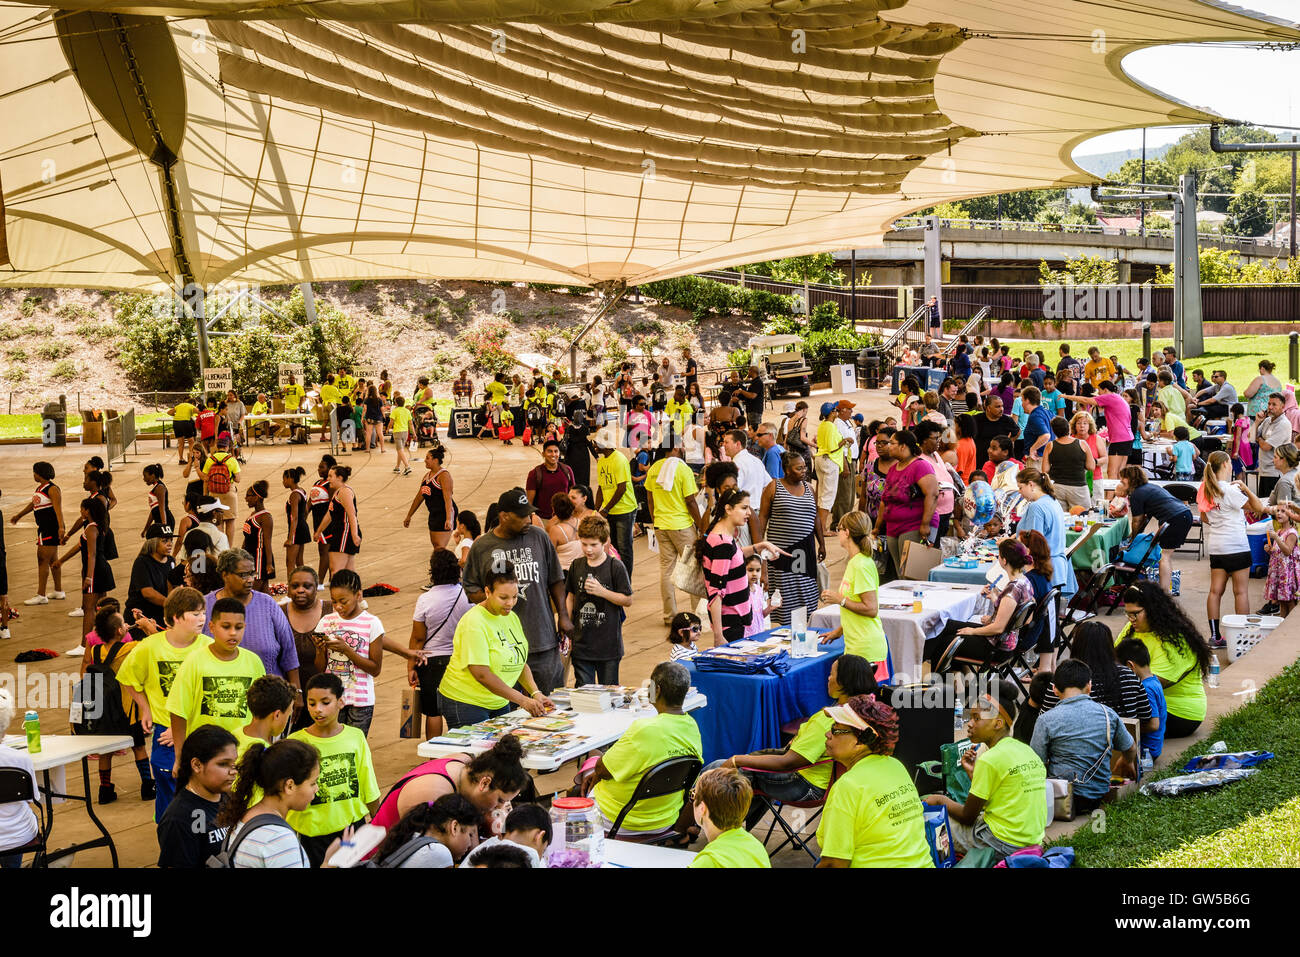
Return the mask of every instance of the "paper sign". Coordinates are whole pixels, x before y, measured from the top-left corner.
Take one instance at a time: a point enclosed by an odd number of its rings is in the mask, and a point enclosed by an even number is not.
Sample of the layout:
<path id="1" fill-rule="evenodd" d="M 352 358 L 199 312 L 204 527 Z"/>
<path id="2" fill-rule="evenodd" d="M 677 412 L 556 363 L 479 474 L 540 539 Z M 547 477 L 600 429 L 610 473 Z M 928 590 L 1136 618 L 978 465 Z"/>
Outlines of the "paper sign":
<path id="1" fill-rule="evenodd" d="M 353 377 L 359 380 L 364 379 L 368 381 L 377 381 L 379 378 L 379 369 L 375 366 L 359 364 L 353 369 Z"/>
<path id="2" fill-rule="evenodd" d="M 204 391 L 209 392 L 225 392 L 233 389 L 233 377 L 231 368 L 208 368 L 203 371 Z"/>
<path id="3" fill-rule="evenodd" d="M 304 385 L 303 372 L 303 367 L 301 363 L 287 363 L 281 362 L 278 367 L 278 386 L 283 389 L 288 383 L 288 376 L 293 375 L 298 385 Z"/>

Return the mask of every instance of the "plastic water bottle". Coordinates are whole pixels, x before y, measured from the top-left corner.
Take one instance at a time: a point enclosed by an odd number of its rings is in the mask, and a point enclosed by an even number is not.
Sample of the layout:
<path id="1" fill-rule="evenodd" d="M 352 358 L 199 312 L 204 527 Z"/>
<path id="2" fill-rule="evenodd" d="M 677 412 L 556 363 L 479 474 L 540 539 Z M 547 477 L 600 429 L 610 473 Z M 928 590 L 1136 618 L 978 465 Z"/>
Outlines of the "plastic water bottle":
<path id="1" fill-rule="evenodd" d="M 954 708 L 954 733 L 962 733 L 965 729 L 965 723 L 963 717 L 962 699 L 958 698 Z"/>
<path id="2" fill-rule="evenodd" d="M 1211 663 L 1208 683 L 1210 688 L 1218 688 L 1220 684 L 1220 665 L 1217 654 L 1213 654 Z"/>
<path id="3" fill-rule="evenodd" d="M 919 589 L 913 589 L 913 595 L 912 612 L 915 614 L 921 614 L 923 610 L 923 590 Z"/>
<path id="4" fill-rule="evenodd" d="M 28 754 L 35 754 L 41 751 L 41 741 L 39 716 L 36 710 L 27 710 L 24 717 L 24 728 L 26 733 Z"/>

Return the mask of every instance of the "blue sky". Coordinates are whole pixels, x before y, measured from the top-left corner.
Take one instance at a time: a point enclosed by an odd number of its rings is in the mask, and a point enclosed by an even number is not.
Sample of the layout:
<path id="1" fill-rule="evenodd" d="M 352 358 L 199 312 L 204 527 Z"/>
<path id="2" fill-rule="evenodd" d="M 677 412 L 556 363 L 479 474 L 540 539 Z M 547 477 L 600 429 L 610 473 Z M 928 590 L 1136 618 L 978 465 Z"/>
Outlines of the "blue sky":
<path id="1" fill-rule="evenodd" d="M 1160 47 L 1139 51 L 1126 58 L 1123 66 L 1137 80 L 1182 101 L 1229 117 L 1263 125 L 1273 124 L 1300 127 L 1300 87 L 1295 80 L 1300 74 L 1300 50 L 1284 52 L 1196 45 Z M 1075 150 L 1078 156 L 1141 147 L 1141 130 L 1108 134 L 1088 141 Z M 1238 5 L 1291 22 L 1300 16 L 1300 0 L 1237 0 Z M 1148 149 L 1176 140 L 1186 130 L 1150 128 L 1147 135 Z"/>

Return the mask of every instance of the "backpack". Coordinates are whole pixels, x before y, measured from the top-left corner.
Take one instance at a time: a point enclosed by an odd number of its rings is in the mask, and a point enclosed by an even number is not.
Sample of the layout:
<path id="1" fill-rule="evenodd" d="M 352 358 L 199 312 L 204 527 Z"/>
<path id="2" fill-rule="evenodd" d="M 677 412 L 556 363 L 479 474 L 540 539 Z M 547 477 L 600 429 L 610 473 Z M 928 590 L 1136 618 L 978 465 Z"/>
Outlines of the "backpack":
<path id="1" fill-rule="evenodd" d="M 231 474 L 228 465 L 229 456 L 227 452 L 225 460 L 219 460 L 215 454 L 210 457 L 211 462 L 207 476 L 209 492 L 216 494 L 229 493 L 231 486 Z"/>
<path id="2" fill-rule="evenodd" d="M 73 734 L 82 735 L 129 734 L 132 723 L 122 703 L 120 686 L 112 665 L 125 642 L 117 641 L 110 647 L 106 658 L 99 660 L 102 645 L 92 648 L 91 662 L 83 678 L 74 686 L 69 718 Z"/>
<path id="3" fill-rule="evenodd" d="M 254 816 L 240 829 L 237 837 L 232 838 L 238 825 L 232 826 L 223 843 L 220 851 L 208 858 L 206 863 L 208 868 L 233 868 L 237 850 L 249 834 L 264 826 L 279 826 L 293 831 L 292 827 L 280 815 L 265 813 Z"/>
<path id="4" fill-rule="evenodd" d="M 399 868 L 418 851 L 424 847 L 441 843 L 427 836 L 422 835 L 414 837 L 401 847 L 387 856 L 382 863 L 377 863 L 375 857 L 361 862 L 358 866 L 364 868 L 378 868 L 382 869 Z"/>

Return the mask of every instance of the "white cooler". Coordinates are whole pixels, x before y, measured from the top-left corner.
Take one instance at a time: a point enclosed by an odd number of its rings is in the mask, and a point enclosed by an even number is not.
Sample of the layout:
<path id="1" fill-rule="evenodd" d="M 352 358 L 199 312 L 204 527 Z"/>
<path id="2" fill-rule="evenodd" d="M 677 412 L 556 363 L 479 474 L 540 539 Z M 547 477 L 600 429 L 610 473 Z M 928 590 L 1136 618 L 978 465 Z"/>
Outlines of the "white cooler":
<path id="1" fill-rule="evenodd" d="M 851 364 L 843 364 L 841 365 L 833 365 L 829 367 L 831 389 L 833 393 L 845 394 L 857 391 L 855 366 Z"/>
<path id="2" fill-rule="evenodd" d="M 1284 621 L 1283 617 L 1254 615 L 1233 615 L 1223 615 L 1220 622 L 1220 635 L 1226 641 L 1228 660 L 1235 661 L 1261 641 Z"/>

